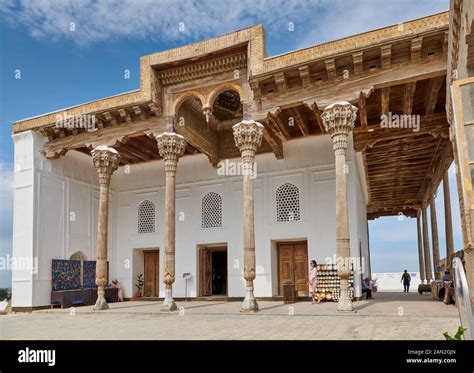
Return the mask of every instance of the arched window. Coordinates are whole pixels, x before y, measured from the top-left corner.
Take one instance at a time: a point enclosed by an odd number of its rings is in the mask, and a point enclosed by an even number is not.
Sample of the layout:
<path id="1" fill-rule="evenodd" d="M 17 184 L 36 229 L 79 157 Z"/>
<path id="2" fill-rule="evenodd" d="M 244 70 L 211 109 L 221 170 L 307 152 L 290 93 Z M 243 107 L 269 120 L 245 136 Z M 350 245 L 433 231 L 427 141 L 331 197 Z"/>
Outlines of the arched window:
<path id="1" fill-rule="evenodd" d="M 75 252 L 70 256 L 70 260 L 78 260 L 83 261 L 87 260 L 87 256 L 81 251 L 79 250 Z"/>
<path id="2" fill-rule="evenodd" d="M 276 212 L 277 222 L 300 221 L 300 200 L 299 191 L 298 187 L 294 185 L 289 183 L 285 183 L 279 187 L 276 191 Z"/>
<path id="3" fill-rule="evenodd" d="M 139 204 L 138 209 L 138 219 L 137 230 L 139 234 L 151 233 L 155 233 L 155 204 L 148 200 L 144 200 Z"/>
<path id="4" fill-rule="evenodd" d="M 222 227 L 222 199 L 220 195 L 214 192 L 210 192 L 202 198 L 201 215 L 202 228 L 213 228 Z"/>

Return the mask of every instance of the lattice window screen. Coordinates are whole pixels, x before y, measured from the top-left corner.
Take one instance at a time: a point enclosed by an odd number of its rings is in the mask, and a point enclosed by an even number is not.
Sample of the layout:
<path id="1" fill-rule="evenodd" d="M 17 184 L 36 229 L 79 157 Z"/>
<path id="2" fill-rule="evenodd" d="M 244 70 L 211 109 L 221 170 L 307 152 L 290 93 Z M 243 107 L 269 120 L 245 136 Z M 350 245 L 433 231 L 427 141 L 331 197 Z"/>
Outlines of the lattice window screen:
<path id="1" fill-rule="evenodd" d="M 299 191 L 298 187 L 294 185 L 289 183 L 285 183 L 278 188 L 276 192 L 276 200 L 277 222 L 300 221 L 300 200 Z"/>
<path id="2" fill-rule="evenodd" d="M 138 234 L 153 233 L 155 232 L 155 204 L 149 200 L 145 200 L 139 204 L 138 209 L 138 221 L 137 228 Z"/>
<path id="3" fill-rule="evenodd" d="M 202 228 L 213 228 L 222 227 L 222 199 L 220 195 L 214 192 L 210 192 L 202 198 L 202 211 L 201 209 L 202 216 L 201 220 L 202 224 Z"/>

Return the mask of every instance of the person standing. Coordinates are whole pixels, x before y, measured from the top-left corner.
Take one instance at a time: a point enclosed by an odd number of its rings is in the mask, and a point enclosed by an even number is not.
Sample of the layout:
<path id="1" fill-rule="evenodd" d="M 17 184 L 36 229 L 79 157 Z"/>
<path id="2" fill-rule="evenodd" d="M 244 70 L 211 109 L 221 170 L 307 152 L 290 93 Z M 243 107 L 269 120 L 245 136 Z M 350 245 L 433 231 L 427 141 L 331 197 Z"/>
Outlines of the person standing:
<path id="1" fill-rule="evenodd" d="M 401 283 L 403 280 L 404 292 L 408 293 L 409 291 L 410 284 L 411 280 L 411 278 L 407 270 L 404 270 L 404 274 L 403 272 L 401 279 Z"/>
<path id="2" fill-rule="evenodd" d="M 316 292 L 317 282 L 317 264 L 315 260 L 312 260 L 310 263 L 311 270 L 310 271 L 309 282 L 308 280 L 309 292 L 311 293 L 312 297 L 312 304 L 316 304 L 316 297 L 317 299 L 317 303 L 319 304 L 321 300 L 319 296 Z"/>

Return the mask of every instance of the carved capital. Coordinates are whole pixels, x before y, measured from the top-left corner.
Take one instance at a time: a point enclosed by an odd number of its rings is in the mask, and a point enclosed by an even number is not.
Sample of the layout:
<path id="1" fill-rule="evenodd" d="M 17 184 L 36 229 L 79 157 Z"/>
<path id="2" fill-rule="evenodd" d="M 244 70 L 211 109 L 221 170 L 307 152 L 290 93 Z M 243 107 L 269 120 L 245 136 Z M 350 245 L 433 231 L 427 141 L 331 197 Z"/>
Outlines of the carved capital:
<path id="1" fill-rule="evenodd" d="M 340 101 L 326 107 L 321 115 L 326 132 L 330 135 L 333 140 L 333 148 L 336 154 L 345 154 L 345 150 L 347 149 L 347 143 L 350 132 L 354 127 L 354 123 L 357 116 L 357 108 L 346 101 Z"/>
<path id="2" fill-rule="evenodd" d="M 167 174 L 175 175 L 176 171 L 177 165 L 180 155 L 181 157 L 184 153 L 186 144 L 186 141 L 184 137 L 178 134 L 170 132 L 166 132 L 156 136 L 156 139 L 158 146 L 159 153 L 165 162 L 165 170 Z"/>
<path id="3" fill-rule="evenodd" d="M 213 113 L 212 108 L 210 107 L 204 107 L 202 110 L 204 117 L 205 115 L 206 121 L 209 124 L 211 116 Z"/>
<path id="4" fill-rule="evenodd" d="M 94 166 L 98 172 L 99 180 L 99 184 L 102 186 L 109 186 L 111 176 L 115 170 L 117 170 L 120 160 L 120 156 L 116 150 L 112 148 L 105 146 L 98 146 L 91 151 Z"/>
<path id="5" fill-rule="evenodd" d="M 257 149 L 261 146 L 264 128 L 262 124 L 253 120 L 243 120 L 243 121 L 233 126 L 233 132 L 235 143 L 237 147 L 240 151 L 243 159 L 243 163 L 253 163 L 255 159 L 255 154 Z"/>

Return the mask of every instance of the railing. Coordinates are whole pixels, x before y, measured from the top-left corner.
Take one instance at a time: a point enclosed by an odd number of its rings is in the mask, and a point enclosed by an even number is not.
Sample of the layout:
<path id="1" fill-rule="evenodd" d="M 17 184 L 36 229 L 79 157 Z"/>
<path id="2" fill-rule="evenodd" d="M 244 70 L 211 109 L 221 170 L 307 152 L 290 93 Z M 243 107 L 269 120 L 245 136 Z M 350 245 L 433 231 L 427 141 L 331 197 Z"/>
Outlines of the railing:
<path id="1" fill-rule="evenodd" d="M 471 300 L 462 262 L 459 257 L 455 257 L 452 264 L 454 275 L 454 279 L 456 299 L 456 303 L 459 313 L 462 328 L 467 328 L 467 330 L 464 334 L 464 339 L 474 340 L 474 320 L 472 312 L 471 304 Z"/>

